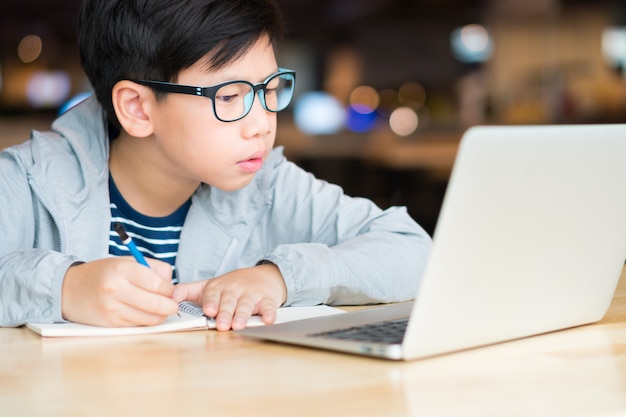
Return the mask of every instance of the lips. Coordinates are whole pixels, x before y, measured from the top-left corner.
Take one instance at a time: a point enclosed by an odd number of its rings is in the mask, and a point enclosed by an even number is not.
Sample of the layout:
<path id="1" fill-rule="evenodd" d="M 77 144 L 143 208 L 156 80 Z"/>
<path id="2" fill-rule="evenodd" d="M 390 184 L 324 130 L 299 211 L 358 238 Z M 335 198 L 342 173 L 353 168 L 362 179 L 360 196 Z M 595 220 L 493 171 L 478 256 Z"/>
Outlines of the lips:
<path id="1" fill-rule="evenodd" d="M 238 162 L 237 164 L 244 172 L 252 173 L 256 172 L 262 168 L 264 160 L 265 155 L 265 151 L 258 151 L 253 154 L 248 158 L 244 160 Z"/>

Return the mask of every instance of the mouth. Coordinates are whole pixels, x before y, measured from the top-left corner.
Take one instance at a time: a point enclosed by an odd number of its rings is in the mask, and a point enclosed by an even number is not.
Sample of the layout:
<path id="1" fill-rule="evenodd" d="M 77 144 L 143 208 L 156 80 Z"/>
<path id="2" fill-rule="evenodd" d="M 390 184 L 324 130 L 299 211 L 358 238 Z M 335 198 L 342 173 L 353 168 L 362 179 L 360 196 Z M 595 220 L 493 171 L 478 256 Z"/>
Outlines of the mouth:
<path id="1" fill-rule="evenodd" d="M 256 172 L 262 168 L 264 160 L 266 154 L 265 151 L 258 151 L 253 154 L 248 158 L 244 160 L 237 162 L 238 167 L 246 172 L 251 173 Z"/>

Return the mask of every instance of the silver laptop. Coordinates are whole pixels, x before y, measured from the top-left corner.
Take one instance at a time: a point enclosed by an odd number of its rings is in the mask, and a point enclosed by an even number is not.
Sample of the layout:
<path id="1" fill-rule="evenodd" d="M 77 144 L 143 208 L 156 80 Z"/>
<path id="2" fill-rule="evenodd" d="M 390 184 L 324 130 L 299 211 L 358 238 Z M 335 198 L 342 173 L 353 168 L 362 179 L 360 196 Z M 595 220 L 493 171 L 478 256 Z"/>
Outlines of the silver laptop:
<path id="1" fill-rule="evenodd" d="M 390 305 L 332 316 L 242 330 L 239 334 L 273 341 L 399 360 L 411 360 L 463 350 L 595 322 L 604 316 L 610 304 L 626 258 L 626 125 L 508 126 L 483 126 L 469 129 L 462 138 L 434 235 L 434 245 L 415 301 Z M 406 327 L 402 336 L 386 335 L 395 327 Z M 360 331 L 363 326 L 370 328 L 369 333 Z"/>

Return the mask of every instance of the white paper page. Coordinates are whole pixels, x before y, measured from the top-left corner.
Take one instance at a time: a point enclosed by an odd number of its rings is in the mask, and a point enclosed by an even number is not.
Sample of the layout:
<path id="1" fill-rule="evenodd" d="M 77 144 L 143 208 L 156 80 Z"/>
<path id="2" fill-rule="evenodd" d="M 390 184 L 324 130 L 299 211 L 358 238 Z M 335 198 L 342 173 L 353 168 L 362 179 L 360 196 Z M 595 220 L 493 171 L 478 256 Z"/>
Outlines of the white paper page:
<path id="1" fill-rule="evenodd" d="M 153 326 L 123 327 L 102 327 L 73 323 L 55 323 L 51 324 L 33 323 L 28 323 L 26 327 L 45 337 L 107 336 L 112 336 L 169 332 L 189 330 L 214 329 L 215 325 L 214 320 L 203 316 L 187 315 L 182 308 L 180 316 L 170 316 L 163 323 Z M 283 307 L 278 309 L 276 323 L 284 322 L 342 313 L 344 310 L 324 305 L 316 306 L 294 307 Z M 250 327 L 264 325 L 260 316 L 252 316 L 246 325 Z M 188 311 L 193 312 L 193 306 Z"/>

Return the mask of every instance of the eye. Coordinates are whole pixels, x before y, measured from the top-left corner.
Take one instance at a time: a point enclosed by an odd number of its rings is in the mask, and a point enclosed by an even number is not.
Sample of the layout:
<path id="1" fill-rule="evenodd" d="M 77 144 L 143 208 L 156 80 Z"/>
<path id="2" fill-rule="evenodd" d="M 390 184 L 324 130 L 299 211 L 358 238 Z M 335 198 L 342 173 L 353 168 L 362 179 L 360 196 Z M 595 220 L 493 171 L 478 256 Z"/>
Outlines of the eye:
<path id="1" fill-rule="evenodd" d="M 216 102 L 219 102 L 221 104 L 228 104 L 237 103 L 241 101 L 246 94 L 250 91 L 250 87 L 246 84 L 238 83 L 232 83 L 224 86 L 217 91 L 215 96 Z"/>
<path id="2" fill-rule="evenodd" d="M 224 95 L 216 96 L 216 100 L 218 100 L 224 103 L 231 103 L 237 100 L 239 96 L 240 95 L 235 94 L 233 95 Z"/>

